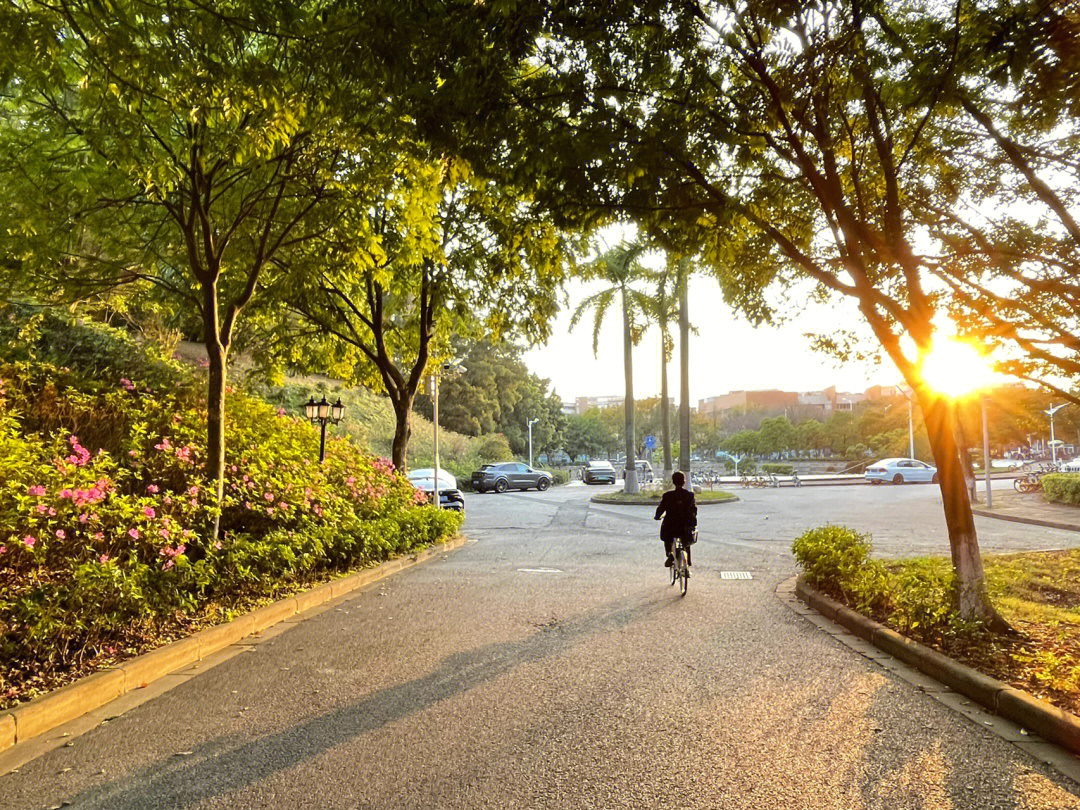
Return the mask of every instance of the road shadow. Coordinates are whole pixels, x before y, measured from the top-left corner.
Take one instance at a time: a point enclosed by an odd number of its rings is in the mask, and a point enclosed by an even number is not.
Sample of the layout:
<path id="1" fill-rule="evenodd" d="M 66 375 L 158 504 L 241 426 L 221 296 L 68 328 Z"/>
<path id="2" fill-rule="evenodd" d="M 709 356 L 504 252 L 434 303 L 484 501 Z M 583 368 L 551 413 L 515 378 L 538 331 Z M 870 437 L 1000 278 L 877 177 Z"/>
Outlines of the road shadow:
<path id="1" fill-rule="evenodd" d="M 540 630 L 523 639 L 493 643 L 445 657 L 436 670 L 416 679 L 377 691 L 349 704 L 286 729 L 252 740 L 228 736 L 206 741 L 183 758 L 157 761 L 114 782 L 94 787 L 68 800 L 76 807 L 119 809 L 144 806 L 184 808 L 253 784 L 316 757 L 337 746 L 449 700 L 520 667 L 563 653 L 591 636 L 616 631 L 678 605 L 664 593 L 647 600 L 623 600 Z"/>

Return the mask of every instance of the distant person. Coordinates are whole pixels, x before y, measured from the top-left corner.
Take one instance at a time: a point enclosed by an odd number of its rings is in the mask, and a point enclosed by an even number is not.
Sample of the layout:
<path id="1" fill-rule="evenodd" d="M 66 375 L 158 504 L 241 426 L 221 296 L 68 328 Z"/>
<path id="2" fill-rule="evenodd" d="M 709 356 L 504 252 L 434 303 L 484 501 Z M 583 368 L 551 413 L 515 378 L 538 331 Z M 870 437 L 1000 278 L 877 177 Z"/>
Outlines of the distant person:
<path id="1" fill-rule="evenodd" d="M 694 541 L 693 535 L 696 524 L 697 509 L 693 492 L 685 488 L 686 479 L 683 472 L 677 471 L 672 474 L 672 489 L 664 493 L 655 514 L 655 520 L 663 519 L 660 531 L 666 554 L 665 567 L 671 567 L 674 561 L 673 550 L 673 542 L 677 537 L 682 539 L 687 552 L 687 565 L 690 564 L 690 544 Z"/>

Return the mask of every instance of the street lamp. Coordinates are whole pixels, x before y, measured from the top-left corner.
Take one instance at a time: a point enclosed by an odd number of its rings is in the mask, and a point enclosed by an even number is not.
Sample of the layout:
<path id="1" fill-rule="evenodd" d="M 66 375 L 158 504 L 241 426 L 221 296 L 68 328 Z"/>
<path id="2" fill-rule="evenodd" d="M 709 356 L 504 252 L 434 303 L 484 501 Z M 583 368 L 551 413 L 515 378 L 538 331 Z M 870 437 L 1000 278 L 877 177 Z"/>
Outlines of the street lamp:
<path id="1" fill-rule="evenodd" d="M 534 424 L 539 421 L 539 418 L 534 418 L 527 421 L 528 432 L 529 452 L 529 467 L 533 468 L 533 438 L 532 429 Z"/>
<path id="2" fill-rule="evenodd" d="M 446 373 L 463 373 L 468 370 L 458 362 L 445 362 L 436 366 L 432 376 L 433 429 L 433 454 L 434 458 L 433 485 L 435 505 L 441 508 L 441 497 L 439 487 L 439 470 L 440 466 L 439 447 L 439 374 L 440 370 Z"/>
<path id="3" fill-rule="evenodd" d="M 898 388 L 905 397 L 907 401 L 909 428 L 909 459 L 914 459 L 913 418 L 913 390 L 902 386 Z"/>
<path id="4" fill-rule="evenodd" d="M 1056 406 L 1051 405 L 1044 413 L 1048 414 L 1050 421 L 1050 444 L 1052 452 L 1052 460 L 1055 465 L 1057 463 L 1056 456 L 1056 448 L 1057 444 L 1054 431 L 1054 417 L 1056 412 L 1067 406 L 1070 403 L 1066 403 Z"/>
<path id="5" fill-rule="evenodd" d="M 331 406 L 324 394 L 319 402 L 315 401 L 313 397 L 309 397 L 309 401 L 305 405 L 305 416 L 314 424 L 319 424 L 321 429 L 320 449 L 319 460 L 321 464 L 325 459 L 326 428 L 328 423 L 339 424 L 343 417 L 344 406 L 339 397 Z"/>

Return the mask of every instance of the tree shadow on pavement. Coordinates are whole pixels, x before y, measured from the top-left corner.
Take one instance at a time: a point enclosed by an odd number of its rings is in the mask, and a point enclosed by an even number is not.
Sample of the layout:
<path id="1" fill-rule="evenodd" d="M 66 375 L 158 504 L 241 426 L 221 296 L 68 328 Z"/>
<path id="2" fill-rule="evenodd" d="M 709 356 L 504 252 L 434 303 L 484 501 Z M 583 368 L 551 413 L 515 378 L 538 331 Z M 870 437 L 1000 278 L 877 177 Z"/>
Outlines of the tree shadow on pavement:
<path id="1" fill-rule="evenodd" d="M 148 806 L 182 808 L 259 782 L 277 772 L 284 771 L 344 743 L 425 710 L 523 666 L 568 651 L 571 647 L 593 635 L 615 631 L 647 618 L 677 604 L 664 594 L 648 601 L 636 600 L 616 603 L 533 633 L 524 639 L 494 643 L 446 657 L 436 670 L 416 679 L 380 690 L 352 703 L 260 739 L 239 741 L 233 736 L 206 741 L 181 760 L 157 761 L 115 782 L 91 788 L 71 800 L 78 807 L 108 808 Z"/>

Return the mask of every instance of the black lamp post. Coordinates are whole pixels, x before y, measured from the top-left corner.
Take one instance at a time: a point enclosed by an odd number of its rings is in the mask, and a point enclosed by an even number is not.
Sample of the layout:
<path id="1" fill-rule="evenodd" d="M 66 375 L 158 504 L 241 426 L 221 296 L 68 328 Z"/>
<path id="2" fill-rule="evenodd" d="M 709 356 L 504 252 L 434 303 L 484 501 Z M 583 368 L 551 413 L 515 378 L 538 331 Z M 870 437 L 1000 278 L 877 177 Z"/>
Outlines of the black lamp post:
<path id="1" fill-rule="evenodd" d="M 312 423 L 321 425 L 321 435 L 319 460 L 321 464 L 325 459 L 326 428 L 328 423 L 338 424 L 343 416 L 344 406 L 340 399 L 331 405 L 324 395 L 318 403 L 311 396 L 305 406 L 305 414 Z"/>

